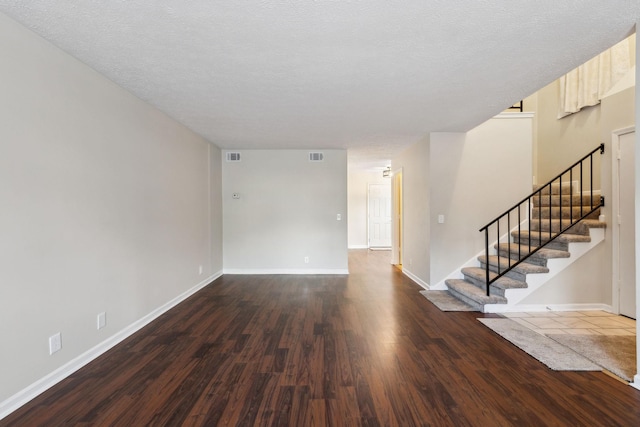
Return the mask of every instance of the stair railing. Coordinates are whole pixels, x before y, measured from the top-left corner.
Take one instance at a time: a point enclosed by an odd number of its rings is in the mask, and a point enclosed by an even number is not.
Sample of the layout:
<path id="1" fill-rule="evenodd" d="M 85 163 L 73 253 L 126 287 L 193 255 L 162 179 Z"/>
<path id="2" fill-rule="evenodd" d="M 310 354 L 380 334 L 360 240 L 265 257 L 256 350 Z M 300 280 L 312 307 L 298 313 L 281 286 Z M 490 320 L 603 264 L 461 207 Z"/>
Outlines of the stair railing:
<path id="1" fill-rule="evenodd" d="M 593 150 L 564 171 L 529 195 L 479 230 L 485 233 L 485 267 L 486 295 L 490 296 L 490 285 L 550 243 L 569 229 L 604 205 L 604 198 L 600 195 L 594 196 L 593 181 L 593 162 L 594 156 L 597 152 L 604 153 L 604 143 Z M 491 232 L 495 232 L 498 258 L 497 274 L 490 279 L 491 269 L 489 247 L 490 236 Z M 511 248 L 511 232 L 516 230 L 521 237 L 523 223 L 528 223 L 527 231 L 529 232 L 528 244 L 524 248 L 521 241 L 516 248 Z M 563 207 L 562 195 L 565 194 L 563 188 L 563 178 L 569 182 L 569 218 L 563 220 Z M 559 186 L 558 200 L 559 220 L 557 228 L 553 226 L 553 185 Z M 505 238 L 501 234 L 501 224 L 506 227 L 507 255 L 507 264 L 503 270 L 499 244 Z M 578 215 L 574 218 L 573 208 L 574 186 L 576 180 L 580 198 L 580 209 Z M 542 231 L 548 220 L 542 218 L 542 205 L 543 197 L 548 197 L 549 205 L 548 231 Z M 583 206 L 584 188 L 588 181 L 590 201 L 588 210 Z M 532 246 L 531 241 L 533 237 L 531 227 L 533 221 L 537 221 L 537 246 Z M 533 207 L 537 198 L 538 205 L 538 218 L 532 220 Z M 517 220 L 517 227 L 512 228 L 512 220 Z M 521 218 L 526 215 L 524 222 Z"/>

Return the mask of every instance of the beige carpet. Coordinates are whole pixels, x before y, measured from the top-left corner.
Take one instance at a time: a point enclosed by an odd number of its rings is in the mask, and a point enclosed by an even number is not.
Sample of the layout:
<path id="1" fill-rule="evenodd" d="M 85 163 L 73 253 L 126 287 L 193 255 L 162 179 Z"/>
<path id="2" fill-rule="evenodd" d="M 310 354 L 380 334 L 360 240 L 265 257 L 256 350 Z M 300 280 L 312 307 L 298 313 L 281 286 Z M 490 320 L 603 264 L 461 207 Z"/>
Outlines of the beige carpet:
<path id="1" fill-rule="evenodd" d="M 478 318 L 479 321 L 499 335 L 524 351 L 553 370 L 562 371 L 600 371 L 601 367 L 567 347 L 548 337 L 537 333 L 528 328 L 517 323 L 512 320 L 504 318 Z"/>
<path id="2" fill-rule="evenodd" d="M 422 295 L 435 305 L 442 311 L 477 311 L 476 309 L 451 295 L 448 291 L 440 290 L 425 290 L 419 292 Z"/>
<path id="3" fill-rule="evenodd" d="M 636 372 L 636 341 L 635 336 L 618 336 L 553 334 L 548 337 L 580 354 L 619 377 L 627 381 L 631 382 Z"/>

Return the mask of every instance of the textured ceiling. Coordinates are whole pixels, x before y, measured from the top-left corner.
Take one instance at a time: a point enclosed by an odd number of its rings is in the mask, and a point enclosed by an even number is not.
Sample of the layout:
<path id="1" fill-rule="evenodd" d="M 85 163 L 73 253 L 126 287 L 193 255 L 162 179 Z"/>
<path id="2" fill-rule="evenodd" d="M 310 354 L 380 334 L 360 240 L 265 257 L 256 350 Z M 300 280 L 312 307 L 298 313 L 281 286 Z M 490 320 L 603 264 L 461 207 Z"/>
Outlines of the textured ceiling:
<path id="1" fill-rule="evenodd" d="M 167 113 L 221 148 L 348 148 L 350 163 L 362 165 L 385 164 L 392 155 L 434 131 L 463 131 L 468 130 L 630 34 L 640 16 L 640 3 L 636 0 L 532 1 L 456 0 L 288 0 L 284 1 L 140 0 L 0 0 L 0 10 L 152 105 Z"/>

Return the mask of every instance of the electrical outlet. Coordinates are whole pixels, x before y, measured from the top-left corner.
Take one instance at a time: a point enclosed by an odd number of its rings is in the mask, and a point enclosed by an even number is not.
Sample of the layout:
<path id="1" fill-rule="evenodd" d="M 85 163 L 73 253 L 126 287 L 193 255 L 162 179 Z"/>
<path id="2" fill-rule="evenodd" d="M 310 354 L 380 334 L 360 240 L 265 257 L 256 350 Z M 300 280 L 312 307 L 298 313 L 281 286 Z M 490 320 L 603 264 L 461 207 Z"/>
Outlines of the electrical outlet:
<path id="1" fill-rule="evenodd" d="M 61 348 L 61 334 L 57 333 L 49 337 L 49 354 L 51 355 L 60 350 Z"/>
<path id="2" fill-rule="evenodd" d="M 104 312 L 97 314 L 97 328 L 98 330 L 104 328 L 106 325 L 106 313 Z"/>
<path id="3" fill-rule="evenodd" d="M 304 259 L 304 263 L 307 264 L 309 263 L 309 258 L 307 255 Z"/>

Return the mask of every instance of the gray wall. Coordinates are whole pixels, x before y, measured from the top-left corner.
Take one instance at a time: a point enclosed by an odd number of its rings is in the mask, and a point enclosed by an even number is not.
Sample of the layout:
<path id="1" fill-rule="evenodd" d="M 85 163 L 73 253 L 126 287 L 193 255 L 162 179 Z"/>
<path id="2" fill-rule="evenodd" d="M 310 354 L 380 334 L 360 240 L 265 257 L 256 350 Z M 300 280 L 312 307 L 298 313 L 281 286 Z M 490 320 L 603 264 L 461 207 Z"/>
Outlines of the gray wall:
<path id="1" fill-rule="evenodd" d="M 324 162 L 308 162 L 308 150 L 242 150 L 240 163 L 222 161 L 223 179 L 224 273 L 346 273 L 348 269 L 347 234 L 347 154 L 345 150 L 323 150 Z M 240 194 L 240 199 L 232 199 L 233 192 Z M 304 257 L 309 257 L 309 263 L 304 262 Z M 339 213 L 342 220 L 336 220 Z"/>
<path id="2" fill-rule="evenodd" d="M 0 118 L 0 251 L 0 410 L 4 400 L 88 351 L 222 270 L 219 150 L 172 120 L 14 22 L 0 14 L 0 58 Z M 48 337 L 57 332 L 62 333 L 62 349 L 51 356 L 48 352 Z M 96 330 L 96 315 L 106 311 L 107 328 Z"/>

